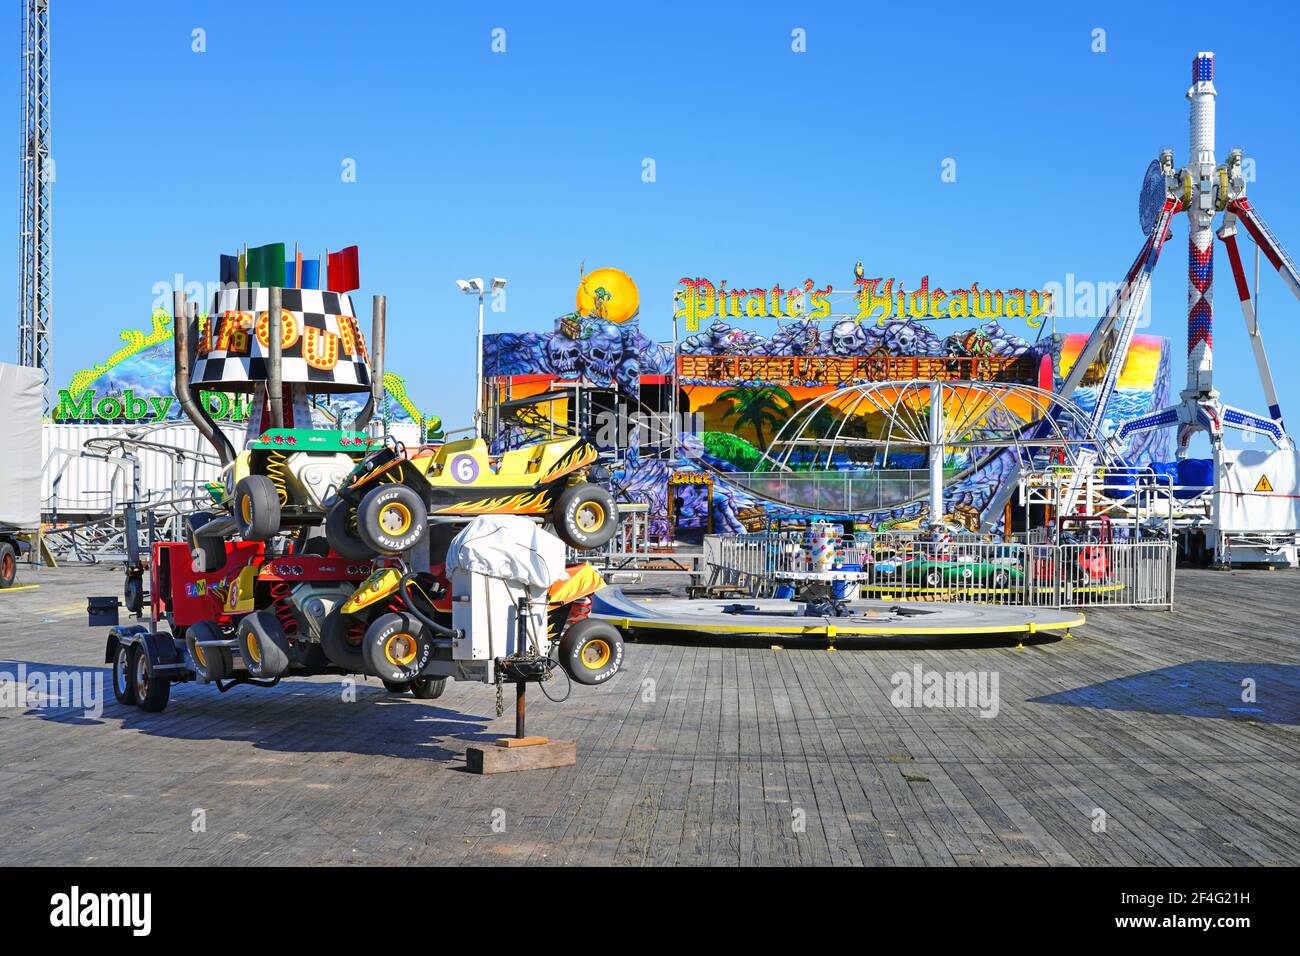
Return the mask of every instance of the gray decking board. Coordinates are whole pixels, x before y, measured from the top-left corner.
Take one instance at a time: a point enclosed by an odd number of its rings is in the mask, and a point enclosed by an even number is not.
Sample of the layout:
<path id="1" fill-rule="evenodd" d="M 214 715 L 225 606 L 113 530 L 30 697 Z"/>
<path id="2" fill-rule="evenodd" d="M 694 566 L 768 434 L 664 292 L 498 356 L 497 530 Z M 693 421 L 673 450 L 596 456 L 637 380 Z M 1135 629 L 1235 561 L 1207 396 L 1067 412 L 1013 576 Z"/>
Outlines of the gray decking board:
<path id="1" fill-rule="evenodd" d="M 338 679 L 289 680 L 272 690 L 176 686 L 170 708 L 159 716 L 115 705 L 102 661 L 103 631 L 84 628 L 84 596 L 117 592 L 121 577 L 105 568 L 23 572 L 40 590 L 0 594 L 0 670 L 12 676 L 17 662 L 103 673 L 109 702 L 98 721 L 56 711 L 0 711 L 0 864 L 353 864 L 880 865 L 1300 864 L 1300 709 L 1278 689 L 1300 669 L 1300 573 L 1179 571 L 1176 611 L 1093 610 L 1074 638 L 1015 647 L 1015 640 L 825 648 L 676 643 L 628 645 L 625 671 L 603 688 L 574 687 L 570 701 L 557 705 L 530 689 L 529 732 L 578 741 L 577 767 L 482 778 L 464 772 L 465 746 L 512 732 L 512 709 L 496 720 L 492 687 L 452 684 L 437 702 L 391 697 L 374 681 L 359 683 L 356 703 L 343 703 Z M 972 709 L 895 709 L 890 676 L 918 664 L 927 671 L 997 671 L 1001 712 L 988 720 Z M 1261 680 L 1259 713 L 1227 711 L 1241 675 Z M 1092 833 L 1090 811 L 1097 806 L 1109 814 L 1106 833 Z M 207 810 L 207 833 L 189 829 L 194 808 Z M 503 833 L 491 828 L 497 810 L 506 814 Z"/>

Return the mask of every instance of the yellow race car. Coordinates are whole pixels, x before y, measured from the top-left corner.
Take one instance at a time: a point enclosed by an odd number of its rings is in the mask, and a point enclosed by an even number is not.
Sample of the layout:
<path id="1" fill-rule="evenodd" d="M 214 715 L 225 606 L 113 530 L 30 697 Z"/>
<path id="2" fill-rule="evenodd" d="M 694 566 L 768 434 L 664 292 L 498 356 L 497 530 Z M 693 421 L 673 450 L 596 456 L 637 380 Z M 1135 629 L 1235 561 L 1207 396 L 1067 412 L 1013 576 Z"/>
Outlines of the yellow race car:
<path id="1" fill-rule="evenodd" d="M 483 439 L 466 439 L 409 451 L 394 443 L 366 456 L 342 482 L 326 516 L 326 533 L 330 546 L 343 557 L 362 559 L 378 554 L 401 554 L 425 539 L 430 519 L 467 518 L 488 514 L 534 515 L 549 518 L 561 540 L 580 551 L 604 546 L 617 531 L 617 504 L 605 488 L 587 481 L 590 469 L 597 459 L 597 449 L 584 439 L 571 437 L 540 442 L 492 457 Z"/>

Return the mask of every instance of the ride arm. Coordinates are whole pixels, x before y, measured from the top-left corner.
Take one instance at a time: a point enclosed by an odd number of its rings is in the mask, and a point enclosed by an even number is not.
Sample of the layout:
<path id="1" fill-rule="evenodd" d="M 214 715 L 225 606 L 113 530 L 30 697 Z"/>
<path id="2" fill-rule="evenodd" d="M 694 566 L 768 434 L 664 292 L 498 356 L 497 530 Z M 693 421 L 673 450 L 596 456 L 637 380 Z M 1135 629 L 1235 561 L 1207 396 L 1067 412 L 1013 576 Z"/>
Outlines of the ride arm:
<path id="1" fill-rule="evenodd" d="M 1270 417 L 1285 431 L 1281 411 L 1258 322 L 1236 240 L 1236 225 L 1239 220 L 1268 260 L 1280 274 L 1293 295 L 1300 299 L 1300 270 L 1243 195 L 1230 203 L 1225 213 L 1224 223 L 1218 233 L 1227 250 L 1248 333 L 1254 353 L 1258 371 L 1264 391 Z"/>

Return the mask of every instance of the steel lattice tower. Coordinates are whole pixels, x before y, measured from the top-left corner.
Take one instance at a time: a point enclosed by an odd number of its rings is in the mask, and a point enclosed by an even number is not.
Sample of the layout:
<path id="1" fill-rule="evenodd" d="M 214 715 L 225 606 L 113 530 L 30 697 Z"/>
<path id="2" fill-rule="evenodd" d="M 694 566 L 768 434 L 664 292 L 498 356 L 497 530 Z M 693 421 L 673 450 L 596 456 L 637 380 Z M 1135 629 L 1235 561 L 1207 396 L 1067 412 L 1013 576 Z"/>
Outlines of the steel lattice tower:
<path id="1" fill-rule="evenodd" d="M 24 0 L 22 48 L 22 124 L 21 145 L 23 170 L 20 227 L 20 257 L 18 323 L 18 363 L 42 369 L 44 377 L 44 410 L 48 416 L 51 408 L 49 374 L 50 348 L 50 185 L 54 177 L 49 155 L 50 105 L 50 45 L 49 0 Z"/>

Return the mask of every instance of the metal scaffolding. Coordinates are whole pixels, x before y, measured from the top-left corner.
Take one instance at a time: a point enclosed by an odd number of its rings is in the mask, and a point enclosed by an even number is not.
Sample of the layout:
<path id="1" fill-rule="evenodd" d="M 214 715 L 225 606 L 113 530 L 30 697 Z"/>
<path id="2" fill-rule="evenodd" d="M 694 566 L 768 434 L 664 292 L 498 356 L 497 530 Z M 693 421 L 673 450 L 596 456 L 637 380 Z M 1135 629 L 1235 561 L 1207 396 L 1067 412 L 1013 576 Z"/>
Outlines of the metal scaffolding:
<path id="1" fill-rule="evenodd" d="M 50 159 L 50 43 L 49 0 L 24 0 L 22 47 L 22 86 L 21 145 L 23 169 L 20 226 L 20 253 L 17 360 L 21 365 L 39 368 L 43 371 L 43 408 L 47 416 L 51 408 L 49 376 L 51 307 L 50 302 L 50 186 L 54 178 L 54 167 Z"/>

